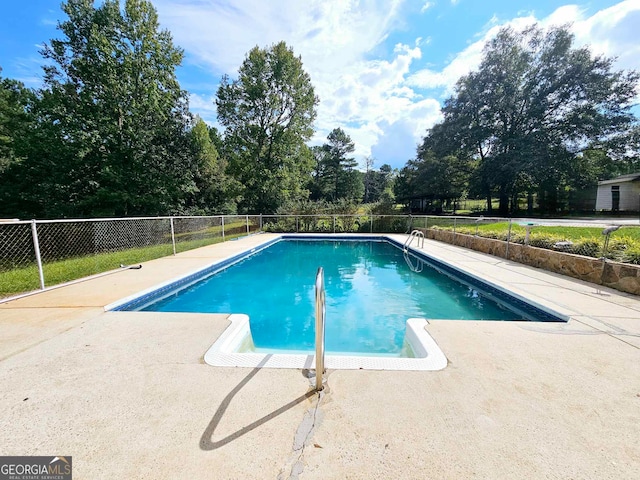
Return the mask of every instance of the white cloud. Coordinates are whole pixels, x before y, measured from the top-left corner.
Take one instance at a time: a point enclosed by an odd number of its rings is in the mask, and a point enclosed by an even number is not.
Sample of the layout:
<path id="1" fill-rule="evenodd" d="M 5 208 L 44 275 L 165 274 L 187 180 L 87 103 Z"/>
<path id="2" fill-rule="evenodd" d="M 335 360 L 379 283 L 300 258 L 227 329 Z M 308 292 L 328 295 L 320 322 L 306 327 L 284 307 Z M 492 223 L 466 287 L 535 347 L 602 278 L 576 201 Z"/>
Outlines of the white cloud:
<path id="1" fill-rule="evenodd" d="M 363 53 L 370 50 L 381 42 L 389 31 L 401 0 L 386 1 L 382 0 L 334 0 L 330 1 L 316 0 L 305 2 L 290 0 L 267 2 L 260 0 L 215 1 L 171 0 L 155 0 L 162 23 L 170 29 L 179 44 L 201 63 L 210 67 L 219 73 L 235 73 L 248 51 L 256 45 L 261 47 L 284 40 L 302 57 L 306 65 L 317 65 L 323 62 L 329 67 L 342 67 L 360 59 Z"/>
<path id="2" fill-rule="evenodd" d="M 195 93 L 190 93 L 189 98 L 189 106 L 191 111 L 196 112 L 209 124 L 213 125 L 217 115 L 217 108 L 215 102 L 215 94 L 208 95 L 206 96 Z"/>
<path id="3" fill-rule="evenodd" d="M 437 70 L 426 68 L 418 71 L 411 75 L 407 80 L 407 85 L 420 88 L 428 89 L 445 88 L 448 93 L 450 93 L 456 81 L 463 75 L 465 75 L 479 66 L 482 55 L 482 50 L 486 42 L 485 38 L 473 43 L 457 55 L 441 70 Z"/>
<path id="4" fill-rule="evenodd" d="M 435 5 L 434 2 L 426 1 L 422 7 L 420 11 L 422 13 L 426 12 L 429 9 Z"/>
<path id="5" fill-rule="evenodd" d="M 46 26 L 57 26 L 58 22 L 57 20 L 50 18 L 43 18 L 40 20 L 40 24 Z"/>
<path id="6" fill-rule="evenodd" d="M 385 41 L 409 24 L 404 16 L 410 9 L 403 8 L 405 0 L 311 0 L 302 3 L 296 0 L 265 1 L 261 0 L 154 0 L 162 25 L 170 29 L 176 41 L 187 53 L 186 61 L 217 77 L 225 73 L 234 76 L 248 51 L 256 45 L 263 47 L 284 40 L 300 55 L 320 98 L 314 143 L 322 143 L 333 128 L 342 127 L 356 143 L 356 156 L 360 159 L 372 154 L 381 156 L 378 163 L 390 162 L 391 156 L 398 161 L 392 166 L 400 166 L 415 153 L 415 147 L 427 129 L 440 119 L 440 99 L 452 93 L 456 80 L 479 66 L 484 46 L 505 25 L 519 30 L 537 21 L 546 26 L 571 23 L 578 44 L 590 43 L 593 53 L 619 56 L 618 68 L 639 68 L 640 48 L 636 32 L 640 19 L 640 1 L 627 0 L 589 16 L 577 5 L 565 5 L 545 18 L 537 19 L 532 12 L 523 12 L 513 19 L 490 18 L 476 35 L 470 35 L 471 43 L 442 66 L 416 67 L 431 46 L 430 38 L 416 37 L 411 46 L 402 42 L 389 52 Z M 210 93 L 191 94 L 191 108 L 211 124 L 215 122 L 214 87 Z M 435 2 L 422 0 L 421 12 L 427 11 Z M 435 88 L 436 98 L 425 97 L 425 92 Z M 459 0 L 451 0 L 455 6 Z"/>
<path id="7" fill-rule="evenodd" d="M 572 17 L 573 24 L 572 29 L 578 44 L 588 44 L 593 53 L 617 57 L 616 67 L 626 69 L 640 69 L 640 42 L 638 42 L 638 30 L 640 26 L 640 2 L 636 0 L 626 0 L 606 9 L 601 10 L 590 17 L 585 17 L 582 11 L 567 12 L 567 17 Z"/>
<path id="8" fill-rule="evenodd" d="M 558 8 L 547 17 L 539 22 L 546 26 L 557 25 L 562 25 L 572 23 L 582 15 L 582 11 L 578 5 L 566 5 Z M 530 13 L 529 19 L 536 20 Z"/>
<path id="9" fill-rule="evenodd" d="M 616 68 L 631 69 L 640 69 L 640 44 L 637 40 L 637 30 L 640 23 L 640 3 L 636 0 L 627 0 L 611 7 L 600 11 L 586 18 L 584 10 L 575 5 L 562 6 L 545 18 L 538 19 L 531 13 L 506 21 L 500 21 L 495 15 L 487 24 L 487 28 L 481 34 L 479 39 L 460 52 L 441 70 L 425 68 L 414 73 L 407 78 L 407 86 L 426 89 L 445 88 L 445 95 L 450 95 L 457 79 L 478 68 L 481 62 L 483 49 L 487 42 L 493 38 L 502 27 L 509 26 L 518 31 L 535 23 L 548 27 L 569 24 L 574 35 L 578 46 L 588 45 L 593 53 L 617 57 Z"/>
<path id="10" fill-rule="evenodd" d="M 360 158 L 371 154 L 371 148 L 383 133 L 379 126 L 383 124 L 392 124 L 402 117 L 408 116 L 421 103 L 416 101 L 417 94 L 404 84 L 413 61 L 421 57 L 420 48 L 399 44 L 394 48 L 394 57 L 390 60 L 361 61 L 344 68 L 341 74 L 337 75 L 333 72 L 322 72 L 319 77 L 318 92 L 321 99 L 316 126 L 318 130 L 318 138 L 323 139 L 335 127 L 342 126 L 353 139 L 356 144 L 356 156 Z M 431 100 L 438 110 L 437 102 Z"/>
<path id="11" fill-rule="evenodd" d="M 42 67 L 48 62 L 40 56 L 31 56 L 29 57 L 22 57 L 16 58 L 13 62 L 12 67 L 16 73 L 14 75 L 15 79 L 24 83 L 26 87 L 33 88 L 41 88 L 43 81 Z"/>
<path id="12" fill-rule="evenodd" d="M 452 60 L 440 70 L 426 68 L 413 73 L 407 80 L 407 85 L 417 88 L 428 89 L 442 88 L 444 96 L 448 96 L 453 93 L 455 84 L 459 78 L 478 68 L 481 62 L 484 48 L 488 41 L 495 37 L 501 28 L 509 25 L 516 30 L 520 30 L 537 22 L 535 17 L 531 15 L 513 19 L 507 22 L 501 22 L 494 16 L 489 20 L 484 31 L 479 34 L 479 39 L 469 45 L 463 50 L 454 56 Z"/>
<path id="13" fill-rule="evenodd" d="M 342 127 L 356 143 L 356 154 L 358 158 L 366 156 L 383 132 L 378 125 L 382 122 L 395 123 L 399 117 L 410 111 L 414 102 L 415 92 L 403 84 L 412 62 L 422 56 L 419 46 L 396 45 L 390 60 L 366 60 L 367 56 L 384 41 L 395 26 L 402 0 L 332 0 L 264 2 L 260 0 L 237 1 L 232 3 L 184 0 L 156 0 L 156 5 L 163 25 L 170 29 L 177 43 L 184 48 L 188 55 L 187 61 L 196 63 L 218 75 L 225 73 L 234 76 L 247 51 L 256 45 L 263 46 L 284 40 L 300 55 L 320 98 L 314 142 L 322 143 L 333 128 Z M 208 104 L 209 99 L 199 95 L 191 95 L 191 108 L 211 123 L 214 111 Z"/>

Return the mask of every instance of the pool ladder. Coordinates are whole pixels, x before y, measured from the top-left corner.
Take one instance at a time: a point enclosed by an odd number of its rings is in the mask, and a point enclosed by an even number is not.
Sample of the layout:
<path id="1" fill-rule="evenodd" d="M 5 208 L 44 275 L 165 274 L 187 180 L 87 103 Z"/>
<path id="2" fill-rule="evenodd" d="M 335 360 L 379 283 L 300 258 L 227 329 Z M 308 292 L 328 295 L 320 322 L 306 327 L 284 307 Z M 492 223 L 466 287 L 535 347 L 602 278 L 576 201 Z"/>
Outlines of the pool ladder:
<path id="1" fill-rule="evenodd" d="M 413 230 L 405 242 L 403 246 L 403 250 L 406 251 L 413 241 L 415 239 L 421 239 L 421 241 L 420 248 L 424 248 L 424 234 L 422 231 L 418 230 Z"/>
<path id="2" fill-rule="evenodd" d="M 405 242 L 403 246 L 403 255 L 405 260 L 411 271 L 418 273 L 423 271 L 424 265 L 424 261 L 419 257 L 414 255 L 409 252 L 409 247 L 416 238 L 420 247 L 420 248 L 424 248 L 424 233 L 419 230 L 413 230 L 410 235 Z M 412 259 L 412 257 L 415 258 L 415 265 Z"/>
<path id="3" fill-rule="evenodd" d="M 323 267 L 319 267 L 317 272 L 315 286 L 315 311 L 316 315 L 315 330 L 315 336 L 316 350 L 315 354 L 316 372 L 316 390 L 320 392 L 323 388 L 323 375 L 325 372 L 324 360 L 325 354 L 325 316 L 326 312 L 325 299 L 324 274 Z"/>

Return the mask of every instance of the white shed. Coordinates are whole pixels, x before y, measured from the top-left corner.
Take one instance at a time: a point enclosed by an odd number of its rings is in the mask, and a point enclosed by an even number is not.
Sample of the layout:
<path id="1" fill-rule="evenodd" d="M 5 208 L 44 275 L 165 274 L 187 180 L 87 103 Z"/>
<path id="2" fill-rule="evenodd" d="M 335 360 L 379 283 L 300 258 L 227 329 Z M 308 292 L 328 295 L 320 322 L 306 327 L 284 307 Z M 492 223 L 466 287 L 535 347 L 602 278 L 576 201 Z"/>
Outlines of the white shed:
<path id="1" fill-rule="evenodd" d="M 640 211 L 640 173 L 635 173 L 621 176 L 613 179 L 598 182 L 598 186 L 596 204 L 596 211 Z"/>

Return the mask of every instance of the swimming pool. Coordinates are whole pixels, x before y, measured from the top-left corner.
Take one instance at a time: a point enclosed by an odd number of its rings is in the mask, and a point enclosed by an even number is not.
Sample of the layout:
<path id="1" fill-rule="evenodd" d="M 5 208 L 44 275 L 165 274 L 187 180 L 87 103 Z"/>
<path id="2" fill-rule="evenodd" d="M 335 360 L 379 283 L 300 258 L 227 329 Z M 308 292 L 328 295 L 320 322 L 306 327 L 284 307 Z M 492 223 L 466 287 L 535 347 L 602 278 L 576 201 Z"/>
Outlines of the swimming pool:
<path id="1" fill-rule="evenodd" d="M 405 261 L 400 244 L 386 237 L 340 237 L 285 235 L 260 247 L 211 266 L 203 271 L 115 306 L 117 310 L 242 313 L 231 318 L 237 332 L 220 339 L 223 343 L 233 337 L 234 349 L 264 355 L 286 353 L 305 357 L 310 355 L 314 349 L 313 308 L 315 269 L 324 266 L 327 295 L 326 345 L 328 355 L 357 356 L 418 357 L 425 354 L 424 346 L 416 345 L 416 339 L 423 336 L 424 328 L 417 319 L 565 321 L 561 318 L 526 303 L 417 252 L 411 252 L 426 265 L 421 272 L 412 271 Z M 417 321 L 406 323 L 411 317 Z"/>

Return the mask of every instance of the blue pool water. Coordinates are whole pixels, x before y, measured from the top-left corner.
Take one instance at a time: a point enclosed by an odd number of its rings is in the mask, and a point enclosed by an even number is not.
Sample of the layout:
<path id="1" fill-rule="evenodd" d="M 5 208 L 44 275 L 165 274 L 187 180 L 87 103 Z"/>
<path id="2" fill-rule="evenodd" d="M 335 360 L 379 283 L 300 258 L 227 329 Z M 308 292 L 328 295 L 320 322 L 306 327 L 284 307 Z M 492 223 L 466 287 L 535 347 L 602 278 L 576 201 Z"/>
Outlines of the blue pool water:
<path id="1" fill-rule="evenodd" d="M 314 351 L 314 286 L 317 267 L 324 266 L 326 294 L 326 348 L 328 352 L 337 353 L 399 355 L 403 348 L 406 319 L 414 317 L 433 319 L 472 320 L 511 320 L 532 319 L 518 307 L 495 301 L 478 289 L 452 279 L 427 265 L 419 274 L 407 267 L 401 248 L 384 241 L 294 240 L 289 239 L 278 242 L 200 281 L 142 308 L 147 311 L 182 312 L 247 313 L 255 347 L 259 351 L 285 350 Z"/>

